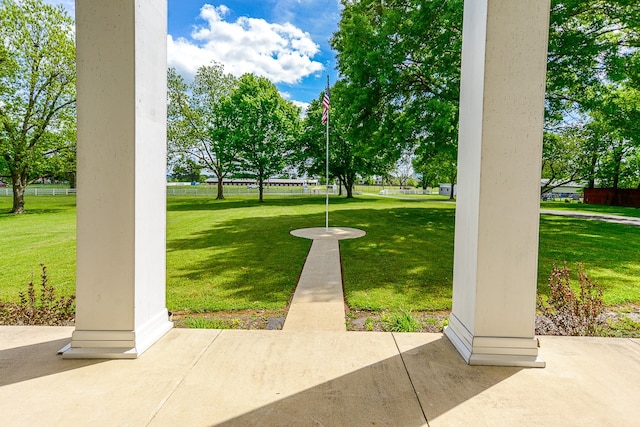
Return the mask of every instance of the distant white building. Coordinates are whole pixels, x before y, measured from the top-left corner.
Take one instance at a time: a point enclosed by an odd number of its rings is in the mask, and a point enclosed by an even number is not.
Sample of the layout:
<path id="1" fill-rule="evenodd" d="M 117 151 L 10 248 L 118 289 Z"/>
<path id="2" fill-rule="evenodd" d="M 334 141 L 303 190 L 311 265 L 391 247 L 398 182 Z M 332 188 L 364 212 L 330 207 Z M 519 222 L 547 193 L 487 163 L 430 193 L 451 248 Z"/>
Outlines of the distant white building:
<path id="1" fill-rule="evenodd" d="M 546 187 L 554 187 L 545 192 L 544 194 L 550 197 L 573 197 L 582 193 L 587 184 L 583 182 L 571 182 L 555 187 L 553 182 L 549 185 L 549 179 L 541 179 L 541 190 Z"/>
<path id="2" fill-rule="evenodd" d="M 447 196 L 451 196 L 451 184 L 449 183 L 442 183 L 440 184 L 439 185 L 439 195 Z M 454 197 L 457 196 L 457 185 L 453 185 L 453 193 Z"/>
<path id="3" fill-rule="evenodd" d="M 384 184 L 384 182 L 383 177 L 379 176 L 372 176 L 374 177 L 369 177 L 365 178 L 361 177 L 359 179 L 359 184 L 362 185 L 374 185 L 379 186 Z"/>
<path id="4" fill-rule="evenodd" d="M 273 178 L 265 181 L 264 186 L 302 186 L 309 185 L 314 186 L 318 185 L 318 179 L 279 179 Z M 223 178 L 223 185 L 253 186 L 257 185 L 257 180 L 252 178 Z M 210 185 L 214 185 L 218 183 L 217 177 L 207 178 L 205 182 Z"/>

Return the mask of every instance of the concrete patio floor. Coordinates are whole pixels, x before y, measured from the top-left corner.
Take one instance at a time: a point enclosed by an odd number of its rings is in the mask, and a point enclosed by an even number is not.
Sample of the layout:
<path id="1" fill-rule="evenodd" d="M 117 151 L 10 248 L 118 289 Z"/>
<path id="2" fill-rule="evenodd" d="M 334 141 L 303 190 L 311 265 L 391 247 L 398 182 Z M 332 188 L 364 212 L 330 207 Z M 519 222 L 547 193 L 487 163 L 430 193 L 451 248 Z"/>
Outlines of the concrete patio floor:
<path id="1" fill-rule="evenodd" d="M 640 340 L 541 336 L 540 355 L 548 362 L 545 369 L 468 366 L 443 334 L 352 332 L 307 332 L 173 329 L 136 360 L 63 360 L 56 352 L 69 342 L 73 328 L 4 326 L 0 328 L 0 425 L 5 426 L 281 426 L 598 426 L 637 426 L 640 419 Z"/>

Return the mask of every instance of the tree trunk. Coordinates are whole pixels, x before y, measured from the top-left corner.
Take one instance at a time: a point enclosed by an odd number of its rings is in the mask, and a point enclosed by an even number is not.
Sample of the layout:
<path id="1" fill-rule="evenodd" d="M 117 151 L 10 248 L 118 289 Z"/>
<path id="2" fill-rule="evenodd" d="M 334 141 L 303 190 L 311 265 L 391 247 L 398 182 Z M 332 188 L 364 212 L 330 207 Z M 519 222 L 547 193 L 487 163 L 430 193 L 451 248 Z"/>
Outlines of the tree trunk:
<path id="1" fill-rule="evenodd" d="M 70 172 L 68 175 L 68 177 L 69 185 L 71 189 L 75 189 L 77 184 L 76 179 L 76 172 Z"/>
<path id="2" fill-rule="evenodd" d="M 354 198 L 353 193 L 353 191 L 352 186 L 347 185 L 346 188 L 347 195 L 346 197 L 347 199 L 351 199 Z"/>
<path id="3" fill-rule="evenodd" d="M 262 177 L 260 176 L 258 180 L 259 194 L 259 202 L 262 203 L 264 202 L 263 197 L 264 181 Z"/>
<path id="4" fill-rule="evenodd" d="M 615 164 L 614 170 L 613 183 L 613 187 L 616 191 L 618 189 L 620 176 L 620 168 L 622 157 L 622 153 L 620 153 L 616 152 L 614 156 L 614 166 Z"/>
<path id="5" fill-rule="evenodd" d="M 16 214 L 23 214 L 25 210 L 24 209 L 24 195 L 26 188 L 27 184 L 26 175 L 22 176 L 18 174 L 12 174 L 13 188 L 13 204 L 12 208 L 11 213 Z"/>
<path id="6" fill-rule="evenodd" d="M 347 176 L 344 183 L 347 194 L 346 198 L 349 199 L 354 198 L 353 193 L 354 178 L 348 177 Z"/>
<path id="7" fill-rule="evenodd" d="M 619 185 L 619 171 L 616 171 L 614 177 L 613 181 L 612 188 L 617 190 Z M 618 169 L 617 167 L 616 169 Z"/>
<path id="8" fill-rule="evenodd" d="M 595 188 L 595 171 L 598 159 L 597 155 L 594 154 L 591 158 L 591 166 L 589 172 L 589 178 L 587 188 Z"/>
<path id="9" fill-rule="evenodd" d="M 338 178 L 339 187 L 339 191 L 338 196 L 342 196 L 342 193 L 343 181 L 341 177 Z"/>
<path id="10" fill-rule="evenodd" d="M 224 200 L 224 192 L 223 179 L 223 175 L 216 172 L 217 180 L 218 180 L 217 185 L 217 195 L 216 200 Z"/>
<path id="11" fill-rule="evenodd" d="M 451 191 L 449 199 L 452 200 L 456 197 L 454 197 L 456 183 L 457 173 L 457 171 L 453 173 L 450 180 L 451 184 Z"/>

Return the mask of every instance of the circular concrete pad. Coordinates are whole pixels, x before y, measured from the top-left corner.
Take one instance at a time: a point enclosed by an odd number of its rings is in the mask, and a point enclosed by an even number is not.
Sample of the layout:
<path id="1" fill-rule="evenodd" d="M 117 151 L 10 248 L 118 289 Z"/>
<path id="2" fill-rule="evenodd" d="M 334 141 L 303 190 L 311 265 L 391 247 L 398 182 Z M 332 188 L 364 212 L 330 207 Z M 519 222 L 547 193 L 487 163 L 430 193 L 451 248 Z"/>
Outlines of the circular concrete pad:
<path id="1" fill-rule="evenodd" d="M 359 238 L 364 236 L 367 234 L 362 230 L 344 227 L 331 227 L 327 228 L 323 227 L 318 227 L 312 228 L 299 229 L 291 231 L 290 234 L 294 236 L 315 240 L 317 239 L 326 240 L 338 240 Z"/>

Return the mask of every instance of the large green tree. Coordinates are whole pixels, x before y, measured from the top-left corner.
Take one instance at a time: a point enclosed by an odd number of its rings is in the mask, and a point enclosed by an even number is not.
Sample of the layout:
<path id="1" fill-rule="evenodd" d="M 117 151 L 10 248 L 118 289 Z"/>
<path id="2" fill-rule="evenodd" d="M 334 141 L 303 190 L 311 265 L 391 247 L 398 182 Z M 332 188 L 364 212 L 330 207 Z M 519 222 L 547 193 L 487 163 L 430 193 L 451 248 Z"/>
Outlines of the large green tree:
<path id="1" fill-rule="evenodd" d="M 541 187 L 541 194 L 547 193 L 557 187 L 565 185 L 573 181 L 581 181 L 589 172 L 589 159 L 584 155 L 591 137 L 589 128 L 582 122 L 575 122 L 558 128 L 553 132 L 545 132 L 543 141 L 542 164 L 542 173 L 543 181 Z"/>
<path id="2" fill-rule="evenodd" d="M 259 201 L 263 202 L 264 185 L 268 178 L 281 173 L 294 157 L 295 147 L 294 143 L 299 135 L 301 125 L 300 110 L 292 103 L 282 98 L 274 84 L 266 78 L 245 73 L 239 80 L 231 94 L 223 103 L 221 110 L 226 122 L 224 126 L 219 127 L 215 137 L 229 141 L 233 149 L 238 169 L 242 175 L 255 178 L 259 189 Z"/>
<path id="3" fill-rule="evenodd" d="M 3 42 L 4 53 L 0 61 L 0 156 L 3 160 L 1 174 L 11 179 L 13 187 L 13 204 L 11 212 L 18 214 L 24 212 L 24 194 L 28 183 L 52 168 L 49 162 L 54 155 L 64 150 L 68 144 L 69 127 L 75 127 L 75 50 L 73 21 L 61 7 L 46 6 L 41 0 L 0 0 L 0 38 Z"/>
<path id="4" fill-rule="evenodd" d="M 339 81 L 332 87 L 330 97 L 329 134 L 329 170 L 330 176 L 337 179 L 346 190 L 346 198 L 352 198 L 354 184 L 359 176 L 381 175 L 392 168 L 401 151 L 402 144 L 372 135 L 371 129 L 364 129 L 367 125 L 366 112 L 351 100 L 359 94 L 357 88 L 343 81 Z M 324 92 L 317 99 L 312 101 L 307 110 L 298 153 L 300 168 L 309 175 L 324 176 L 326 159 L 326 128 L 321 119 L 324 108 L 322 104 Z"/>
<path id="5" fill-rule="evenodd" d="M 457 149 L 457 129 L 461 50 L 462 0 L 425 2 L 418 0 L 366 0 L 352 1 L 344 0 L 340 26 L 332 40 L 332 45 L 338 52 L 338 66 L 349 86 L 354 87 L 352 109 L 360 114 L 361 122 L 357 129 L 363 139 L 374 145 L 399 144 L 403 148 L 416 146 L 417 163 L 441 172 L 445 170 L 433 162 L 443 160 L 455 166 Z M 398 158 L 404 150 L 395 151 Z"/>
<path id="6" fill-rule="evenodd" d="M 457 153 L 457 132 L 463 0 L 436 0 L 427 2 L 420 0 L 343 0 L 343 10 L 338 30 L 331 41 L 338 54 L 338 66 L 345 80 L 360 90 L 352 99 L 355 108 L 361 110 L 363 121 L 360 130 L 369 134 L 369 139 L 373 145 L 376 138 L 405 140 L 409 145 L 416 145 L 416 166 L 429 175 L 441 175 L 455 169 Z M 546 130 L 564 138 L 567 126 L 578 120 L 585 124 L 595 116 L 590 113 L 605 110 L 608 86 L 634 81 L 638 84 L 640 3 L 634 0 L 552 0 L 548 61 Z M 575 163 L 555 169 L 568 172 L 561 179 L 570 179 L 586 169 Z M 550 158 L 559 159 L 565 145 L 557 144 L 546 148 L 545 153 Z M 547 141 L 559 141 L 548 137 Z"/>
<path id="7" fill-rule="evenodd" d="M 235 171 L 237 164 L 233 145 L 224 132 L 219 132 L 220 127 L 228 126 L 227 119 L 221 111 L 223 100 L 230 96 L 237 83 L 237 78 L 225 73 L 222 65 L 213 62 L 211 65 L 203 66 L 198 69 L 193 81 L 189 85 L 172 67 L 168 71 L 168 139 L 169 157 L 179 169 L 194 161 L 215 174 L 217 178 L 217 199 L 224 199 L 223 179 Z"/>
<path id="8" fill-rule="evenodd" d="M 601 87 L 599 91 L 598 107 L 586 111 L 580 116 L 580 120 L 571 120 L 563 122 L 551 131 L 545 133 L 543 149 L 543 164 L 542 175 L 545 180 L 542 189 L 542 193 L 572 181 L 584 181 L 590 189 L 597 184 L 603 187 L 620 188 L 637 187 L 640 183 L 640 171 L 637 160 L 640 149 L 640 91 L 626 84 L 615 84 L 609 83 Z"/>
<path id="9" fill-rule="evenodd" d="M 572 180 L 586 180 L 592 188 L 597 180 L 604 185 L 618 185 L 619 181 L 606 177 L 615 174 L 619 167 L 629 169 L 625 157 L 633 154 L 631 138 L 624 138 L 635 126 L 621 100 L 633 98 L 631 91 L 636 87 L 640 73 L 640 2 L 627 0 L 553 0 L 552 4 L 549 43 L 547 83 L 547 108 L 542 177 L 548 179 L 552 186 L 561 185 Z M 632 109 L 639 109 L 637 102 Z"/>

